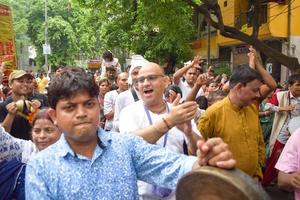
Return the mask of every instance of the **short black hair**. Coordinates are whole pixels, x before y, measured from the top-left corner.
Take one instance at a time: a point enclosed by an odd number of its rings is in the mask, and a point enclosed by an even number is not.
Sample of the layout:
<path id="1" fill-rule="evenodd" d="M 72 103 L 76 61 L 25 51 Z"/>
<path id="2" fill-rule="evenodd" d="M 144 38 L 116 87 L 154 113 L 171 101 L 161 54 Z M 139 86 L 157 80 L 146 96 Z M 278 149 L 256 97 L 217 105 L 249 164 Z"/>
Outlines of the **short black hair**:
<path id="1" fill-rule="evenodd" d="M 291 75 L 288 80 L 288 84 L 291 85 L 293 85 L 295 82 L 300 81 L 300 74 L 295 74 L 297 75 Z"/>
<path id="2" fill-rule="evenodd" d="M 54 77 L 49 86 L 48 93 L 48 100 L 51 107 L 51 108 L 55 109 L 57 104 L 59 100 L 71 98 L 72 97 L 78 93 L 83 91 L 88 93 L 91 97 L 98 97 L 99 93 L 99 88 L 95 81 L 93 76 L 85 72 L 85 70 L 81 68 L 69 67 L 63 69 L 61 74 Z"/>
<path id="3" fill-rule="evenodd" d="M 169 91 L 171 90 L 175 92 L 177 95 L 179 93 L 181 96 L 182 98 L 182 91 L 180 87 L 176 85 L 172 84 L 173 85 L 169 85 L 165 90 L 164 93 L 165 97 L 169 97 L 170 93 Z"/>
<path id="4" fill-rule="evenodd" d="M 200 96 L 195 99 L 195 100 L 198 105 L 199 109 L 201 109 L 206 110 L 208 107 L 208 101 L 206 97 L 204 96 Z"/>
<path id="5" fill-rule="evenodd" d="M 246 65 L 242 65 L 240 66 L 239 66 L 234 69 L 229 81 L 230 88 L 232 88 L 239 83 L 241 83 L 244 85 L 245 85 L 250 82 L 255 80 L 259 80 L 259 81 L 263 82 L 263 79 L 261 75 L 255 70 Z"/>

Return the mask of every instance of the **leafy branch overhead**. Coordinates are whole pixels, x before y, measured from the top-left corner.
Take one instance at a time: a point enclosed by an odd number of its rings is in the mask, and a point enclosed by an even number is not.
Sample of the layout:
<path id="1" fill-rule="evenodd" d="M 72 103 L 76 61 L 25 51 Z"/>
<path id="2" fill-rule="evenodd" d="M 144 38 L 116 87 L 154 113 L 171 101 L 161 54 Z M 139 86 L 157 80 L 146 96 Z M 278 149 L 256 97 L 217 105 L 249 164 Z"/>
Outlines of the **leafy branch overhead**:
<path id="1" fill-rule="evenodd" d="M 245 33 L 236 28 L 230 26 L 224 25 L 223 18 L 220 7 L 217 0 L 203 0 L 199 3 L 195 3 L 195 1 L 191 0 L 181 0 L 195 9 L 198 12 L 204 15 L 205 19 L 210 23 L 210 25 L 219 30 L 221 35 L 225 37 L 233 38 L 254 46 L 258 50 L 263 53 L 267 56 L 275 60 L 289 68 L 293 73 L 300 73 L 300 66 L 299 61 L 296 57 L 292 57 L 285 55 L 273 48 L 267 45 L 262 41 L 258 39 L 260 25 L 259 21 L 261 12 L 260 13 L 262 2 L 261 0 L 253 0 L 254 4 L 254 9 L 252 25 L 253 29 L 251 36 Z"/>

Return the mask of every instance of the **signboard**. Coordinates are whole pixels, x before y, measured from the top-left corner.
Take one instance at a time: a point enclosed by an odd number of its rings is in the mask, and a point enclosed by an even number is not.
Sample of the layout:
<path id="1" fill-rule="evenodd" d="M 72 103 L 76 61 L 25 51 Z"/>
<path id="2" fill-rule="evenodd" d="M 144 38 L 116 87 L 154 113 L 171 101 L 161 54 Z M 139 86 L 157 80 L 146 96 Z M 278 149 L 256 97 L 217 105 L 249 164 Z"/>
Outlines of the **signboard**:
<path id="1" fill-rule="evenodd" d="M 8 6 L 1 4 L 0 5 L 0 65 L 5 64 L 5 69 L 8 71 L 5 73 L 9 73 L 13 70 L 17 68 L 16 63 L 16 55 L 14 39 L 14 34 L 12 20 L 12 14 L 11 10 Z"/>
<path id="2" fill-rule="evenodd" d="M 90 60 L 87 64 L 88 69 L 100 69 L 101 64 L 101 60 Z"/>
<path id="3" fill-rule="evenodd" d="M 51 54 L 51 49 L 49 44 L 43 44 L 43 53 L 44 55 L 48 55 Z"/>

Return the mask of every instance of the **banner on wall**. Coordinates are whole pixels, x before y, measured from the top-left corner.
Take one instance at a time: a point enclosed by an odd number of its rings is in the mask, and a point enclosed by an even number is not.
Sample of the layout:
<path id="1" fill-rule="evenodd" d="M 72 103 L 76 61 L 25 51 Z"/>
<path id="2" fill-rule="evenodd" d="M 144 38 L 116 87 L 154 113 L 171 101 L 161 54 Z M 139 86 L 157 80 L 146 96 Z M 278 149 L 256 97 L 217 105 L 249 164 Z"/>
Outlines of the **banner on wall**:
<path id="1" fill-rule="evenodd" d="M 16 65 L 16 53 L 14 39 L 14 35 L 12 19 L 12 14 L 11 10 L 8 5 L 0 4 L 0 65 L 5 64 L 5 73 L 9 73 L 13 70 L 17 68 Z"/>

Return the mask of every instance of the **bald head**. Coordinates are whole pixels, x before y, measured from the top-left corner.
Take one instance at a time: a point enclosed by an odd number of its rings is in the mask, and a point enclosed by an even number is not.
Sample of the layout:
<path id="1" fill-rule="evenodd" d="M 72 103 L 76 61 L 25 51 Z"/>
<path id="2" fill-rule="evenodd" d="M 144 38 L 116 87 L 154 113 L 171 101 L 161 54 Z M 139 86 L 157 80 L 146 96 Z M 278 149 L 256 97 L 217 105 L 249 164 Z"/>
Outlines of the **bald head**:
<path id="1" fill-rule="evenodd" d="M 152 70 L 156 72 L 158 72 L 163 75 L 164 75 L 164 69 L 159 65 L 156 63 L 150 62 L 148 63 L 139 70 L 143 72 L 144 71 Z"/>
<path id="2" fill-rule="evenodd" d="M 164 75 L 164 71 L 162 67 L 155 63 L 147 63 L 146 65 L 141 68 L 138 74 L 137 83 L 138 81 L 138 89 L 140 93 L 142 99 L 144 103 L 148 108 L 154 106 L 154 107 L 158 106 L 159 107 L 163 104 L 164 104 L 163 98 L 163 94 L 164 90 L 167 86 L 168 82 L 168 78 Z"/>
<path id="3" fill-rule="evenodd" d="M 121 92 L 127 90 L 128 88 L 128 74 L 127 72 L 123 72 L 119 74 L 117 78 L 117 83 L 118 87 Z"/>

